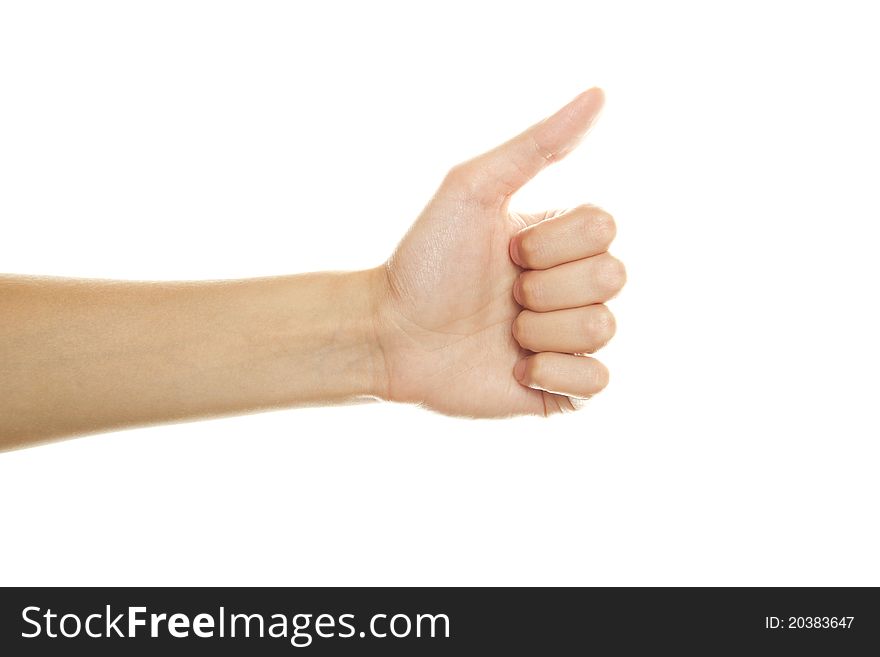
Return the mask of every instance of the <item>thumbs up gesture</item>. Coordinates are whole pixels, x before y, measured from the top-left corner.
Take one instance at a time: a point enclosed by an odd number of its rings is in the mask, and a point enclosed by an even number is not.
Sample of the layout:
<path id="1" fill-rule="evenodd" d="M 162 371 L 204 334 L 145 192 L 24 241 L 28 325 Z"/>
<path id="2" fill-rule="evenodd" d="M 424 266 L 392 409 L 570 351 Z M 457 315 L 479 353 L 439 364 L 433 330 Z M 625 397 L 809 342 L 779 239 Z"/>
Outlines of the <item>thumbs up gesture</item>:
<path id="1" fill-rule="evenodd" d="M 614 335 L 614 319 L 603 303 L 620 291 L 626 277 L 621 263 L 606 252 L 616 232 L 610 215 L 591 205 L 533 216 L 508 210 L 511 195 L 547 165 L 565 156 L 585 134 L 601 109 L 603 92 L 591 88 L 545 120 L 488 153 L 454 167 L 387 262 L 378 267 L 355 272 L 323 272 L 243 280 L 170 283 L 0 277 L 0 359 L 0 450 L 60 437 L 136 425 L 300 405 L 340 403 L 356 399 L 377 398 L 416 404 L 447 414 L 475 417 L 499 417 L 523 414 L 547 415 L 576 408 L 576 401 L 601 391 L 609 381 L 606 368 L 590 356 Z"/>
<path id="2" fill-rule="evenodd" d="M 565 157 L 588 131 L 603 105 L 603 93 L 597 87 L 582 93 L 553 115 L 491 151 L 452 168 L 443 183 L 385 265 L 376 328 L 385 368 L 386 399 L 419 404 L 443 413 L 483 418 L 525 414 L 547 415 L 576 408 L 575 400 L 592 396 L 606 387 L 609 374 L 604 365 L 588 355 L 603 346 L 614 335 L 615 321 L 604 303 L 618 293 L 626 281 L 623 264 L 607 253 L 616 231 L 611 215 L 592 205 L 534 215 L 509 211 L 510 197 L 547 165 Z"/>

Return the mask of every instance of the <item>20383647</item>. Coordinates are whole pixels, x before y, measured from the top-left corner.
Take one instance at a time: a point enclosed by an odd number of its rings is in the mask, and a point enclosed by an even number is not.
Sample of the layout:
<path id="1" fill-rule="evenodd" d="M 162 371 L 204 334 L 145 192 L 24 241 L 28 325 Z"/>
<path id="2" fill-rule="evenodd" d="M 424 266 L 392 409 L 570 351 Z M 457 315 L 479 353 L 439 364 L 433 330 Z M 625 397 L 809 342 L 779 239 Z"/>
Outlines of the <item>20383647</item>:
<path id="1" fill-rule="evenodd" d="M 854 616 L 765 616 L 765 629 L 852 629 L 854 621 Z"/>

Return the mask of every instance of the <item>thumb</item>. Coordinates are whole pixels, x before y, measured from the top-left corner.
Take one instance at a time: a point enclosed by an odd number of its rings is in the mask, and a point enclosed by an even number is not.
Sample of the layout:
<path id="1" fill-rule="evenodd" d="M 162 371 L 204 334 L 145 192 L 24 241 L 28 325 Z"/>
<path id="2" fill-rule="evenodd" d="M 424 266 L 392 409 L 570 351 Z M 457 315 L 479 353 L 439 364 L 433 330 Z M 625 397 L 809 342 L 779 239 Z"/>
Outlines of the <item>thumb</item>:
<path id="1" fill-rule="evenodd" d="M 529 128 L 518 136 L 465 164 L 472 191 L 476 191 L 486 202 L 504 201 L 546 166 L 562 158 L 575 148 L 596 119 L 604 103 L 604 94 L 601 89 L 594 87 L 582 93 L 554 114 Z"/>

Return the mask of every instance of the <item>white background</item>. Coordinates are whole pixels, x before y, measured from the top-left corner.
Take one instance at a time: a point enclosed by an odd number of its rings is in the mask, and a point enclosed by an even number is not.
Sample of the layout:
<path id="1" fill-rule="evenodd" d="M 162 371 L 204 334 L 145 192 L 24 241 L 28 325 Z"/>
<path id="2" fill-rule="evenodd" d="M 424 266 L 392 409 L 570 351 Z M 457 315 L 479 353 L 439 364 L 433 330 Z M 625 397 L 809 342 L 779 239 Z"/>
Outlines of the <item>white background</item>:
<path id="1" fill-rule="evenodd" d="M 0 584 L 566 585 L 880 585 L 878 514 L 878 245 L 880 150 L 877 22 L 866 3 L 730 3 L 446 2 L 283 2 L 8 2 L 0 10 L 0 270 L 17 273 L 156 279 L 244 277 L 375 265 L 386 257 L 450 166 L 507 138 L 596 83 L 609 97 L 602 118 L 579 151 L 541 175 L 515 199 L 514 208 L 531 211 L 594 201 L 615 214 L 620 228 L 615 251 L 628 265 L 630 284 L 614 305 L 619 336 L 601 355 L 612 371 L 612 385 L 581 413 L 548 420 L 468 421 L 390 405 L 298 410 L 108 434 L 0 455 Z"/>

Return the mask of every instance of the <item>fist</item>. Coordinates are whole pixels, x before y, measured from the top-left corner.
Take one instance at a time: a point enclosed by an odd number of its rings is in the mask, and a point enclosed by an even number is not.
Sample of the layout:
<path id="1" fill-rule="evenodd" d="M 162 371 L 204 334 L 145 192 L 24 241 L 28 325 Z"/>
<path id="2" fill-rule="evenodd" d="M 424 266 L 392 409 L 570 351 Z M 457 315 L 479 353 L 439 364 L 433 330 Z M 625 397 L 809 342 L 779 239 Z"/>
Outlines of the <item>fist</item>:
<path id="1" fill-rule="evenodd" d="M 622 263 L 607 252 L 617 230 L 610 214 L 589 204 L 571 210 L 533 215 L 508 210 L 513 193 L 549 164 L 565 157 L 588 131 L 604 102 L 602 91 L 591 88 L 556 113 L 501 146 L 453 168 L 389 260 L 380 268 L 375 325 L 384 365 L 382 394 L 386 399 L 417 404 L 448 414 L 478 417 L 498 417 L 522 414 L 546 415 L 576 408 L 576 401 L 594 395 L 608 384 L 608 370 L 589 354 L 604 346 L 615 332 L 615 320 L 604 303 L 618 293 L 626 280 Z"/>
<path id="2" fill-rule="evenodd" d="M 522 309 L 513 321 L 512 334 L 521 348 L 533 354 L 521 358 L 514 367 L 514 377 L 523 385 L 578 398 L 592 396 L 608 383 L 608 371 L 595 360 L 575 357 L 597 351 L 613 337 L 616 328 L 614 316 L 604 303 L 616 295 L 624 285 L 626 276 L 623 263 L 606 253 L 616 233 L 615 221 L 607 212 L 592 206 L 582 206 L 540 221 L 521 231 L 510 240 L 510 256 L 513 262 L 523 269 L 514 282 L 512 292 L 514 299 Z"/>

